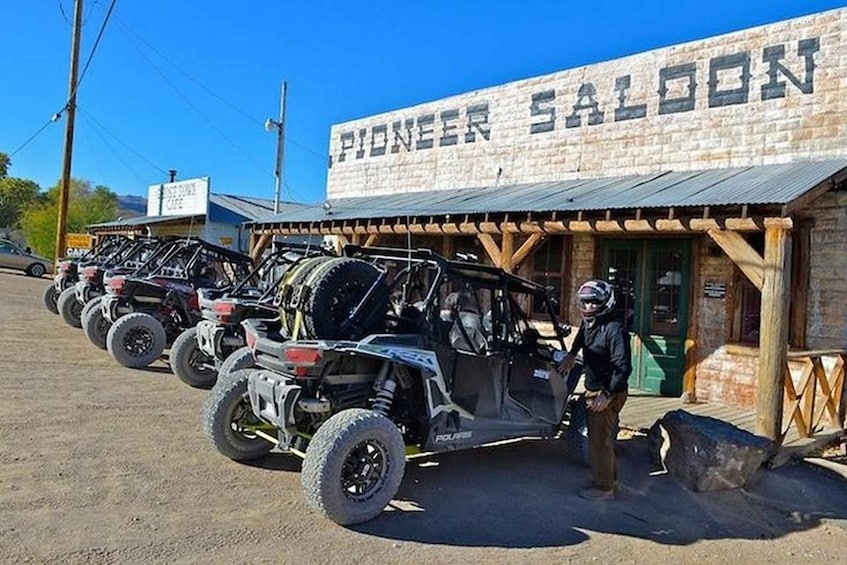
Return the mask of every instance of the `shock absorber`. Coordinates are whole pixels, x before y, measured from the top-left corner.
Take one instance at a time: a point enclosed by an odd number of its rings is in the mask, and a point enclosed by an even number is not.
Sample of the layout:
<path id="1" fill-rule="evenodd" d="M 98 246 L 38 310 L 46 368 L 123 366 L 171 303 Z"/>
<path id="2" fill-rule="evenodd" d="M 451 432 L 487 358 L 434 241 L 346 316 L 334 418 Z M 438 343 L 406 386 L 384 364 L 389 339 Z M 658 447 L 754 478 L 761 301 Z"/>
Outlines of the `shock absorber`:
<path id="1" fill-rule="evenodd" d="M 394 395 L 396 388 L 396 382 L 390 378 L 386 378 L 383 384 L 379 389 L 373 404 L 373 410 L 378 413 L 386 417 L 392 405 Z"/>

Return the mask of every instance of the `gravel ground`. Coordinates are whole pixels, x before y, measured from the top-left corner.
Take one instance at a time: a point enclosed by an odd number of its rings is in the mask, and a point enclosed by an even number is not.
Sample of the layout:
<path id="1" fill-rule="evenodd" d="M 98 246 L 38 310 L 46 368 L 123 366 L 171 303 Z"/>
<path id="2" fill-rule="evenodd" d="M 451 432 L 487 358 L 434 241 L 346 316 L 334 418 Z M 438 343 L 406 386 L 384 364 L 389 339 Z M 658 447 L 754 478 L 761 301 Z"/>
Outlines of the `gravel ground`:
<path id="1" fill-rule="evenodd" d="M 0 270 L 0 561 L 7 563 L 467 563 L 555 563 L 592 561 L 613 563 L 843 562 L 847 538 L 847 483 L 838 476 L 799 462 L 765 474 L 751 491 L 691 494 L 665 475 L 652 475 L 642 438 L 620 441 L 623 494 L 617 501 L 592 503 L 576 497 L 588 477 L 587 469 L 566 460 L 560 443 L 531 441 L 410 461 L 397 501 L 379 519 L 353 528 L 342 528 L 310 510 L 302 499 L 297 460 L 278 454 L 250 466 L 231 462 L 208 447 L 199 428 L 199 414 L 206 392 L 188 388 L 170 373 L 163 361 L 144 371 L 126 370 L 41 305 L 41 293 L 47 282 Z"/>

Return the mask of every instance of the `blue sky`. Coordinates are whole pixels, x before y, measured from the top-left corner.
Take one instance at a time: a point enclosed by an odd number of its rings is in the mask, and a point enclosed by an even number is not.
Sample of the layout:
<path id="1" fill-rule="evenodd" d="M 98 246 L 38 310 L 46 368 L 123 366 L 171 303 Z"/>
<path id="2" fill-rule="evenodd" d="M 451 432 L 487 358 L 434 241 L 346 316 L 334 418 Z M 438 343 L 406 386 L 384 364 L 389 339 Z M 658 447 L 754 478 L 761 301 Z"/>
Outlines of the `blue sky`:
<path id="1" fill-rule="evenodd" d="M 332 124 L 498 84 L 834 8 L 845 6 L 845 1 L 805 0 L 673 0 L 596 0 L 592 4 L 562 1 L 435 0 L 412 2 L 373 0 L 367 2 L 256 0 L 118 0 L 111 20 L 79 90 L 73 173 L 122 194 L 146 195 L 148 185 L 167 181 L 167 169 L 178 169 L 178 178 L 211 176 L 212 191 L 273 198 L 276 139 L 261 126 L 267 117 L 278 117 L 280 81 L 289 81 L 284 199 L 313 202 L 323 200 L 330 128 Z M 64 105 L 67 91 L 73 0 L 1 0 L 0 5 L 0 151 L 11 154 Z M 12 157 L 11 175 L 34 179 L 46 189 L 60 177 L 65 120 L 53 124 Z M 111 0 L 85 0 L 82 59 L 86 60 Z"/>

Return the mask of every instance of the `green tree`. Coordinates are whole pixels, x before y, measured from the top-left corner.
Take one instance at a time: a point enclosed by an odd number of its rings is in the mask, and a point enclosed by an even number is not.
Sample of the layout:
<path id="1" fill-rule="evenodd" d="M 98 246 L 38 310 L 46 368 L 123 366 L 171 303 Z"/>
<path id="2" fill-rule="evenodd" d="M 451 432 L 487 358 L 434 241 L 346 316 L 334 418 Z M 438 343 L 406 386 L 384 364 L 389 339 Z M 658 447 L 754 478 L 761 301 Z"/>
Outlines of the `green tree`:
<path id="1" fill-rule="evenodd" d="M 41 192 L 39 185 L 31 180 L 12 177 L 0 178 L 0 227 L 13 228 L 17 227 L 22 213 L 32 203 L 38 200 Z"/>
<path id="2" fill-rule="evenodd" d="M 107 187 L 100 185 L 93 188 L 90 181 L 72 178 L 69 190 L 67 228 L 68 233 L 82 233 L 88 225 L 112 220 L 118 215 L 118 197 Z M 30 246 L 39 253 L 47 257 L 53 257 L 55 250 L 56 227 L 58 212 L 59 184 L 49 189 L 43 199 L 32 204 L 26 209 L 20 222 L 21 228 Z"/>
<path id="3" fill-rule="evenodd" d="M 0 179 L 5 178 L 11 165 L 10 157 L 7 154 L 0 152 Z"/>

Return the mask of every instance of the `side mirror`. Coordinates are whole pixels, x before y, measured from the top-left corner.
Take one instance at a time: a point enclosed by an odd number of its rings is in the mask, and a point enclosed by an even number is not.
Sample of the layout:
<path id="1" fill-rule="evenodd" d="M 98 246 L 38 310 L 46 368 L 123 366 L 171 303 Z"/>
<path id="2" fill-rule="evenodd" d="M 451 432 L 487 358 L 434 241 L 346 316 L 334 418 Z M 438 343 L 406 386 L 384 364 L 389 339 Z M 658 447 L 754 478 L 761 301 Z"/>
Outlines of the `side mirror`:
<path id="1" fill-rule="evenodd" d="M 27 246 L 25 249 L 25 251 L 27 254 L 31 254 L 32 252 L 32 251 L 31 247 Z"/>
<path id="2" fill-rule="evenodd" d="M 563 338 L 569 336 L 572 332 L 572 328 L 570 324 L 566 323 L 560 323 L 557 328 L 558 330 L 559 336 Z"/>

